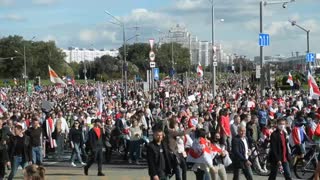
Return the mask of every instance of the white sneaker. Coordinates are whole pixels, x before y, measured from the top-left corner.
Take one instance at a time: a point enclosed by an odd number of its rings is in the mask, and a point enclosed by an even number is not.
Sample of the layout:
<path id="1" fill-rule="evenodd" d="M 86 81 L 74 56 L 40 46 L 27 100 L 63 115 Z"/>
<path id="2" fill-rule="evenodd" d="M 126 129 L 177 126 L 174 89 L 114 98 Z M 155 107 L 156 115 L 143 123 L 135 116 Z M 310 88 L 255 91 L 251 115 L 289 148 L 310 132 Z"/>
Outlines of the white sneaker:
<path id="1" fill-rule="evenodd" d="M 81 161 L 81 165 L 86 166 L 84 165 L 88 165 L 86 163 L 82 162 Z"/>
<path id="2" fill-rule="evenodd" d="M 73 162 L 70 164 L 74 167 L 76 167 L 76 164 Z"/>

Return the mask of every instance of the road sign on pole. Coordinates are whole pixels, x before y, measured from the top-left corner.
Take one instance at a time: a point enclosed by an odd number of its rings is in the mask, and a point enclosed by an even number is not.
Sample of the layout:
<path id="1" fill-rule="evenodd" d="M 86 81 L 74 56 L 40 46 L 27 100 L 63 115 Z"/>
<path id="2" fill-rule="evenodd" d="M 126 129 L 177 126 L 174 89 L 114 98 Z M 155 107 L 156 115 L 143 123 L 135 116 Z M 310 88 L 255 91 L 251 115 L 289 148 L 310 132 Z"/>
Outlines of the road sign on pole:
<path id="1" fill-rule="evenodd" d="M 306 58 L 306 62 L 314 62 L 315 60 L 315 54 L 313 53 L 307 53 Z"/>
<path id="2" fill-rule="evenodd" d="M 157 80 L 158 82 L 159 78 L 159 68 L 154 68 L 153 70 L 154 76 L 154 80 Z"/>
<path id="3" fill-rule="evenodd" d="M 150 51 L 149 56 L 150 61 L 154 61 L 155 59 L 155 53 L 152 51 Z"/>
<path id="4" fill-rule="evenodd" d="M 156 63 L 154 62 L 150 62 L 150 68 L 155 68 Z"/>
<path id="5" fill-rule="evenodd" d="M 260 33 L 259 36 L 259 46 L 269 46 L 270 44 L 270 38 L 269 34 Z"/>

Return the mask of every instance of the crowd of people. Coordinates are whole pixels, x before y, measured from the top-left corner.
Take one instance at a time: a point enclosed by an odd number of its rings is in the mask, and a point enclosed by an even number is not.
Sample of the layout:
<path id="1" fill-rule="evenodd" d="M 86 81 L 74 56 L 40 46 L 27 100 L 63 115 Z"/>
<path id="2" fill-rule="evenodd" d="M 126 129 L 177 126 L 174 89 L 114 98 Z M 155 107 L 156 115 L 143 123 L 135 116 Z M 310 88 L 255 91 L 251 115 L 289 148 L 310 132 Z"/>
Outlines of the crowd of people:
<path id="1" fill-rule="evenodd" d="M 102 164 L 110 162 L 116 153 L 120 153 L 126 162 L 138 164 L 142 157 L 147 159 L 149 176 L 153 180 L 170 179 L 173 175 L 178 180 L 186 180 L 188 167 L 194 171 L 197 180 L 218 179 L 227 180 L 227 167 L 232 167 L 233 173 L 233 179 L 240 179 L 240 168 L 247 179 L 253 179 L 252 164 L 256 164 L 255 171 L 268 174 L 270 180 L 276 179 L 279 170 L 283 173 L 286 179 L 291 179 L 291 150 L 295 150 L 296 158 L 303 158 L 308 144 L 314 142 L 315 137 L 319 135 L 317 125 L 320 118 L 319 100 L 308 97 L 308 92 L 298 91 L 282 92 L 281 90 L 267 89 L 264 98 L 260 96 L 258 88 L 254 84 L 246 83 L 239 83 L 240 79 L 237 75 L 232 74 L 219 80 L 217 91 L 213 97 L 209 81 L 196 79 L 187 81 L 188 85 L 170 80 L 159 82 L 151 91 L 144 91 L 142 84 L 129 82 L 127 96 L 120 81 L 115 81 L 97 84 L 75 85 L 63 88 L 58 86 L 45 86 L 28 95 L 22 87 L 9 87 L 1 88 L 0 121 L 0 179 L 4 178 L 8 168 L 8 179 L 13 179 L 19 166 L 24 168 L 24 175 L 29 177 L 35 174 L 42 180 L 44 175 L 43 160 L 54 154 L 57 161 L 62 160 L 66 149 L 71 149 L 70 166 L 83 166 L 85 176 L 89 174 L 89 169 L 95 161 L 98 165 L 97 176 L 104 176 Z M 257 154 L 256 146 L 262 147 L 268 156 L 269 167 L 255 159 L 249 159 Z M 248 82 L 244 76 L 242 82 Z M 147 153 L 143 155 L 144 148 Z M 318 173 L 315 178 L 319 177 Z"/>

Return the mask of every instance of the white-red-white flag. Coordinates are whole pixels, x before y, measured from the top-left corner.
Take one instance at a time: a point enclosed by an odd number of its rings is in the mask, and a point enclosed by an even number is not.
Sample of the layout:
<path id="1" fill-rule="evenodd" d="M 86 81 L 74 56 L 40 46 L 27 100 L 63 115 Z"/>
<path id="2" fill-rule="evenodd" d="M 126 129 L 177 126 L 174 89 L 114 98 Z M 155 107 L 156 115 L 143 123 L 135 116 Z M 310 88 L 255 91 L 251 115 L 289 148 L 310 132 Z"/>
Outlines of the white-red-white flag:
<path id="1" fill-rule="evenodd" d="M 203 69 L 200 63 L 199 64 L 197 67 L 197 71 L 198 77 L 203 77 Z"/>
<path id="2" fill-rule="evenodd" d="M 7 94 L 3 91 L 1 89 L 0 94 L 0 100 L 2 101 L 6 101 L 7 99 Z"/>
<path id="3" fill-rule="evenodd" d="M 316 82 L 312 75 L 311 76 L 310 72 L 308 72 L 308 84 L 310 92 L 310 96 L 314 99 L 318 99 L 320 96 L 320 92 L 319 87 L 318 87 Z"/>
<path id="4" fill-rule="evenodd" d="M 56 84 L 60 84 L 64 86 L 67 86 L 65 82 L 61 79 L 53 69 L 48 65 L 49 71 L 50 80 L 51 82 Z"/>
<path id="5" fill-rule="evenodd" d="M 289 72 L 287 81 L 285 81 L 291 85 L 289 86 L 293 86 L 294 85 L 293 80 L 293 78 L 290 72 Z"/>

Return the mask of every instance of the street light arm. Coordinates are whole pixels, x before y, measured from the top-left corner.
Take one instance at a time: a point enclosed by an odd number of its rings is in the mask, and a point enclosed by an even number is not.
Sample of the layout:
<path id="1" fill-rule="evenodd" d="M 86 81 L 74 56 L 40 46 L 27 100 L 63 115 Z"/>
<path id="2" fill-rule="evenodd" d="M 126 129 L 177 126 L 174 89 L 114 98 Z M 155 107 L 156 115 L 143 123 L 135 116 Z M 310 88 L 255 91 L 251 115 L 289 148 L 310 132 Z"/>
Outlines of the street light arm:
<path id="1" fill-rule="evenodd" d="M 308 30 L 296 23 L 296 21 L 289 20 L 289 21 L 293 27 L 294 26 L 295 26 L 308 33 L 309 32 L 311 31 L 309 30 Z"/>
<path id="2" fill-rule="evenodd" d="M 308 30 L 297 24 L 294 25 L 296 26 L 302 30 L 306 32 L 309 32 L 311 30 Z"/>
<path id="3" fill-rule="evenodd" d="M 118 21 L 122 26 L 124 23 L 113 15 L 109 12 L 106 10 L 105 9 L 105 13 L 106 13 L 110 16 L 115 20 Z"/>
<path id="4" fill-rule="evenodd" d="M 126 42 L 127 42 L 141 35 L 137 34 L 133 36 L 126 40 Z"/>
<path id="5" fill-rule="evenodd" d="M 107 22 L 118 26 L 122 26 L 122 24 L 116 22 L 110 21 Z"/>
<path id="6" fill-rule="evenodd" d="M 283 4 L 295 2 L 295 0 L 273 0 L 275 1 L 262 0 L 263 4 L 263 5 L 267 6 L 265 5 L 274 4 Z"/>

